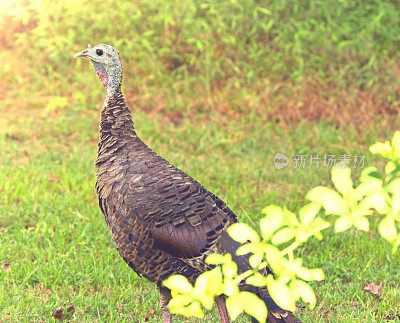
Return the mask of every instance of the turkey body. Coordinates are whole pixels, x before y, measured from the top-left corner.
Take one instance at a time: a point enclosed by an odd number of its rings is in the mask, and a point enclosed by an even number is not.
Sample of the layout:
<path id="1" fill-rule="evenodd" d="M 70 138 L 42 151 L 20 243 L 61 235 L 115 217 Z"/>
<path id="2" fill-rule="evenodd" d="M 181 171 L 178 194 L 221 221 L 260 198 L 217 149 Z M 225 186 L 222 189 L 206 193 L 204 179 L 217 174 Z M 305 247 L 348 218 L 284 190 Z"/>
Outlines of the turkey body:
<path id="1" fill-rule="evenodd" d="M 161 282 L 173 274 L 181 274 L 193 283 L 201 273 L 211 268 L 205 262 L 205 258 L 211 253 L 231 253 L 233 260 L 238 264 L 238 272 L 243 272 L 251 268 L 246 257 L 234 255 L 239 244 L 226 233 L 226 228 L 237 221 L 237 217 L 222 200 L 207 190 L 202 185 L 158 155 L 139 139 L 135 131 L 130 112 L 119 87 L 114 95 L 106 100 L 101 116 L 100 137 L 98 148 L 96 189 L 99 200 L 99 205 L 112 236 L 115 245 L 119 253 L 128 265 L 138 274 L 157 284 L 160 292 L 160 305 L 164 313 L 164 322 L 170 322 L 170 315 L 167 308 L 170 297 L 170 291 L 161 286 Z M 291 313 L 278 307 L 265 289 L 257 289 L 247 288 L 264 299 L 269 311 L 268 320 L 274 322 L 299 322 Z M 226 307 L 217 300 L 218 309 Z M 226 308 L 224 316 L 228 323 Z"/>
<path id="2" fill-rule="evenodd" d="M 209 269 L 204 260 L 209 253 L 216 252 L 223 253 L 225 252 L 218 242 L 227 226 L 237 221 L 235 214 L 229 209 L 223 201 L 205 189 L 202 185 L 158 155 L 144 144 L 135 133 L 129 110 L 126 106 L 121 92 L 119 92 L 108 101 L 102 112 L 101 121 L 101 132 L 96 166 L 98 167 L 96 188 L 99 198 L 99 204 L 103 213 L 118 252 L 136 273 L 158 284 L 173 274 L 182 274 L 192 282 L 202 272 Z M 229 239 L 226 234 L 225 239 Z"/>
<path id="3" fill-rule="evenodd" d="M 102 83 L 107 88 L 107 96 L 101 113 L 100 134 L 96 164 L 97 170 L 96 190 L 99 198 L 99 205 L 118 251 L 127 264 L 138 274 L 157 284 L 160 294 L 160 303 L 163 313 L 163 322 L 171 323 L 171 315 L 168 310 L 167 305 L 171 297 L 169 290 L 161 285 L 162 281 L 174 274 L 181 274 L 193 283 L 201 273 L 211 269 L 204 260 L 210 253 L 230 253 L 238 268 L 238 274 L 251 269 L 247 256 L 237 256 L 235 252 L 240 245 L 227 234 L 226 228 L 237 221 L 237 217 L 222 200 L 207 190 L 202 185 L 151 150 L 136 134 L 129 109 L 121 92 L 122 76 L 122 65 L 118 52 L 109 45 L 100 44 L 77 53 L 74 57 L 85 57 L 90 59 L 94 68 Z M 241 288 L 253 292 L 263 299 L 268 309 L 268 322 L 299 322 L 293 314 L 278 307 L 269 295 L 266 289 L 243 284 Z M 222 322 L 228 323 L 229 319 L 223 296 L 217 296 L 216 301 Z"/>
<path id="4" fill-rule="evenodd" d="M 205 259 L 210 253 L 231 254 L 238 267 L 239 274 L 251 268 L 246 257 L 234 254 L 240 245 L 226 233 L 226 228 L 237 221 L 237 217 L 224 202 L 188 175 L 165 160 L 144 144 L 136 134 L 129 109 L 119 88 L 115 95 L 107 99 L 101 115 L 100 136 L 96 165 L 98 169 L 96 187 L 99 199 L 99 205 L 112 236 L 115 245 L 119 253 L 128 265 L 138 274 L 157 284 L 160 292 L 160 305 L 164 313 L 164 322 L 172 322 L 167 307 L 171 292 L 161 285 L 162 281 L 174 274 L 181 274 L 193 283 L 200 274 L 212 268 L 205 263 Z M 266 289 L 243 286 L 248 290 L 254 292 L 264 300 L 268 309 L 268 322 L 300 322 L 290 312 L 280 309 L 269 295 Z M 224 302 L 217 298 L 217 304 L 224 322 L 229 322 Z"/>

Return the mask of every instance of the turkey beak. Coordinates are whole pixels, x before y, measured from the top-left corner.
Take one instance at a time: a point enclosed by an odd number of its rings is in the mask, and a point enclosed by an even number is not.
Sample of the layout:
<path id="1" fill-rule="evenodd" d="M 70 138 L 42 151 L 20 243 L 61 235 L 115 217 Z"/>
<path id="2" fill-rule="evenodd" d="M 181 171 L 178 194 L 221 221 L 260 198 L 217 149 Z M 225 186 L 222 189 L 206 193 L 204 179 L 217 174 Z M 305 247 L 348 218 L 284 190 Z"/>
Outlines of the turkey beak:
<path id="1" fill-rule="evenodd" d="M 73 58 L 80 57 L 89 57 L 89 50 L 87 49 L 85 50 L 84 50 L 75 54 L 73 57 Z"/>

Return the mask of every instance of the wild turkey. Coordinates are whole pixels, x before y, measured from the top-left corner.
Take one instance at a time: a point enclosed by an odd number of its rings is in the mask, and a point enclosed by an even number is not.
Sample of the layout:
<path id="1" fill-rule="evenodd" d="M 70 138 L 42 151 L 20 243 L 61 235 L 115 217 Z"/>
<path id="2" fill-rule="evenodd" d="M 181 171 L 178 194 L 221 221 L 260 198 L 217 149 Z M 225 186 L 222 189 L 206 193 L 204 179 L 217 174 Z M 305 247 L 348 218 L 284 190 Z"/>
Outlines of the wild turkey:
<path id="1" fill-rule="evenodd" d="M 174 274 L 181 274 L 193 282 L 199 274 L 209 269 L 204 260 L 209 253 L 234 253 L 239 244 L 232 240 L 225 230 L 230 224 L 237 222 L 237 217 L 222 200 L 207 190 L 202 185 L 158 155 L 143 143 L 136 134 L 129 109 L 121 92 L 122 74 L 122 66 L 119 54 L 112 46 L 100 44 L 77 53 L 74 57 L 85 57 L 90 59 L 107 93 L 101 114 L 100 139 L 98 146 L 96 189 L 99 197 L 99 205 L 110 231 L 116 247 L 121 256 L 136 273 L 157 284 L 160 294 L 160 304 L 163 314 L 163 322 L 171 322 L 171 316 L 167 307 L 170 297 L 170 291 L 161 285 L 162 281 Z M 299 322 L 291 313 L 279 308 L 266 292 L 253 288 L 255 292 L 264 299 L 269 310 L 268 321 L 275 322 Z M 222 295 L 216 299 L 222 322 L 230 322 Z M 244 271 L 250 267 L 246 258 L 234 256 L 239 268 Z"/>

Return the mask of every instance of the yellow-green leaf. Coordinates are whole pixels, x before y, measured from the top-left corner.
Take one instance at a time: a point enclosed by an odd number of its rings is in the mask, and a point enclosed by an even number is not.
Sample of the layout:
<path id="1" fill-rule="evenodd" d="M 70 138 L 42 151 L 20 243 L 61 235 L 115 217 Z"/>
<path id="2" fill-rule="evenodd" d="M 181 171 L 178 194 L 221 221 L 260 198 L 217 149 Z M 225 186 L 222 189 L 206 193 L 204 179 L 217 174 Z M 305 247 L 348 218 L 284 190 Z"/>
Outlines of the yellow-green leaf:
<path id="1" fill-rule="evenodd" d="M 311 190 L 307 193 L 306 198 L 314 202 L 322 204 L 327 214 L 333 214 L 342 215 L 347 213 L 348 209 L 346 204 L 342 197 L 335 191 L 331 189 L 326 187 L 318 186 Z"/>
<path id="2" fill-rule="evenodd" d="M 223 281 L 222 276 L 221 267 L 218 266 L 213 269 L 207 272 L 212 276 L 208 279 L 208 283 L 207 287 L 206 292 L 211 295 L 217 295 L 222 294 L 222 287 Z"/>
<path id="3" fill-rule="evenodd" d="M 319 211 L 321 207 L 321 204 L 315 202 L 311 202 L 302 207 L 299 211 L 299 215 L 300 221 L 302 224 L 309 224 L 315 217 Z"/>
<path id="4" fill-rule="evenodd" d="M 295 214 L 286 208 L 284 210 L 284 217 L 283 224 L 288 226 L 291 227 L 297 227 L 299 224 L 299 222 L 297 218 L 296 214 Z"/>
<path id="5" fill-rule="evenodd" d="M 359 180 L 362 182 L 374 180 L 381 180 L 380 177 L 379 172 L 377 168 L 373 166 L 371 166 L 364 168 L 361 173 Z M 377 177 L 378 175 L 378 179 Z"/>
<path id="6" fill-rule="evenodd" d="M 185 308 L 181 313 L 183 315 L 188 317 L 192 317 L 203 318 L 204 316 L 204 314 L 199 303 L 200 302 L 195 301 Z"/>
<path id="7" fill-rule="evenodd" d="M 296 234 L 296 229 L 286 227 L 281 229 L 276 233 L 275 233 L 271 240 L 272 244 L 277 245 L 287 242 L 294 238 Z"/>
<path id="8" fill-rule="evenodd" d="M 260 243 L 247 243 L 241 246 L 236 250 L 236 254 L 239 255 L 245 255 L 250 253 L 254 253 L 258 252 Z"/>
<path id="9" fill-rule="evenodd" d="M 231 319 L 234 320 L 243 312 L 243 308 L 242 301 L 238 293 L 226 299 L 226 304 L 227 310 Z"/>
<path id="10" fill-rule="evenodd" d="M 235 282 L 231 279 L 225 279 L 224 282 L 223 289 L 223 293 L 228 296 L 231 296 L 236 294 L 239 292 L 239 288 Z"/>
<path id="11" fill-rule="evenodd" d="M 309 270 L 311 271 L 311 279 L 313 280 L 320 281 L 325 279 L 325 275 L 322 269 L 318 268 L 317 269 L 313 269 Z"/>
<path id="12" fill-rule="evenodd" d="M 296 275 L 300 278 L 307 281 L 313 280 L 312 271 L 312 270 L 302 266 L 296 270 Z"/>
<path id="13" fill-rule="evenodd" d="M 175 312 L 178 308 L 182 308 L 189 304 L 192 300 L 192 297 L 189 295 L 177 295 L 173 293 L 172 292 L 172 296 L 173 296 L 168 305 L 171 311 Z"/>
<path id="14" fill-rule="evenodd" d="M 222 255 L 218 254 L 211 254 L 205 259 L 206 263 L 215 265 L 218 264 L 223 264 L 227 262 L 232 261 L 231 259 L 231 255 L 229 254 Z"/>
<path id="15" fill-rule="evenodd" d="M 313 309 L 316 303 L 316 299 L 315 294 L 313 290 L 306 282 L 299 280 L 295 280 L 290 284 L 290 288 L 297 297 L 295 298 L 300 298 L 300 297 L 306 302 L 310 304 L 310 308 Z"/>
<path id="16" fill-rule="evenodd" d="M 369 231 L 369 219 L 364 216 L 360 216 L 353 218 L 353 223 L 355 227 L 359 230 L 366 231 L 366 232 Z"/>
<path id="17" fill-rule="evenodd" d="M 338 191 L 344 195 L 351 194 L 351 193 L 353 189 L 353 182 L 351 178 L 351 171 L 349 167 L 334 167 L 332 170 L 331 174 L 331 178 L 334 185 Z"/>
<path id="18" fill-rule="evenodd" d="M 255 268 L 262 262 L 263 258 L 263 254 L 261 253 L 256 253 L 258 254 L 254 254 L 249 257 L 249 262 L 252 267 Z"/>
<path id="19" fill-rule="evenodd" d="M 257 272 L 251 276 L 246 279 L 246 284 L 249 284 L 257 287 L 266 286 L 267 282 L 267 278 L 259 273 Z"/>
<path id="20" fill-rule="evenodd" d="M 213 306 L 214 302 L 214 297 L 218 295 L 213 296 L 206 294 L 197 294 L 196 297 L 200 302 L 207 310 L 211 310 Z"/>
<path id="21" fill-rule="evenodd" d="M 391 144 L 395 151 L 398 156 L 400 157 L 400 131 L 396 131 L 393 136 L 392 139 Z"/>
<path id="22" fill-rule="evenodd" d="M 266 247 L 265 245 L 265 257 L 268 263 L 272 270 L 275 274 L 279 275 L 280 272 L 286 268 L 284 268 L 285 260 L 278 248 L 275 247 L 271 245 L 267 245 Z"/>
<path id="23" fill-rule="evenodd" d="M 271 276 L 273 275 L 269 275 L 267 278 L 267 287 L 270 294 L 273 299 L 277 304 L 279 306 L 283 308 L 292 311 L 296 310 L 295 309 L 295 298 L 288 287 L 288 286 L 278 280 L 276 280 Z"/>
<path id="24" fill-rule="evenodd" d="M 396 165 L 393 161 L 389 161 L 385 166 L 385 172 L 387 175 L 391 173 L 396 169 Z"/>
<path id="25" fill-rule="evenodd" d="M 229 277 L 230 278 L 234 277 L 237 273 L 237 266 L 235 262 L 231 261 L 226 263 L 222 266 L 222 271 L 225 277 Z"/>
<path id="26" fill-rule="evenodd" d="M 386 213 L 387 209 L 386 201 L 387 195 L 384 191 L 380 191 L 382 192 L 376 192 L 366 196 L 359 204 L 360 208 L 367 210 L 371 208 L 375 208 L 380 214 Z"/>
<path id="27" fill-rule="evenodd" d="M 393 193 L 392 200 L 392 207 L 393 215 L 396 216 L 400 213 L 400 191 L 397 191 Z"/>
<path id="28" fill-rule="evenodd" d="M 260 227 L 261 233 L 263 237 L 265 240 L 269 240 L 273 233 L 281 226 L 283 219 L 283 213 L 282 208 L 279 207 L 274 205 L 270 205 L 263 209 L 263 213 L 267 215 L 261 219 L 260 222 Z"/>
<path id="29" fill-rule="evenodd" d="M 393 241 L 397 236 L 397 231 L 394 219 L 391 216 L 387 216 L 381 220 L 378 226 L 378 229 L 382 237 L 389 241 Z"/>
<path id="30" fill-rule="evenodd" d="M 243 309 L 246 313 L 252 316 L 258 320 L 260 322 L 264 323 L 266 320 L 268 312 L 265 304 L 261 299 L 251 292 L 244 291 L 239 293 L 239 296 L 242 303 Z"/>
<path id="31" fill-rule="evenodd" d="M 397 179 L 392 180 L 386 187 L 388 191 L 392 193 L 399 192 L 400 192 L 400 178 L 395 178 Z"/>
<path id="32" fill-rule="evenodd" d="M 163 281 L 163 285 L 171 290 L 174 290 L 178 292 L 183 294 L 185 293 L 189 293 L 192 291 L 193 287 L 189 282 L 187 278 L 182 275 L 175 275 L 171 276 L 167 279 Z"/>
<path id="33" fill-rule="evenodd" d="M 350 217 L 346 216 L 341 216 L 343 217 L 338 218 L 335 223 L 335 232 L 341 232 L 345 231 L 351 227 L 352 225 L 352 220 Z"/>
<path id="34" fill-rule="evenodd" d="M 393 149 L 390 143 L 391 142 L 386 141 L 385 143 L 379 142 L 377 142 L 369 147 L 369 150 L 374 154 L 378 154 L 386 158 L 390 158 L 393 152 Z"/>
<path id="35" fill-rule="evenodd" d="M 199 295 L 210 295 L 211 299 L 216 296 L 222 293 L 222 274 L 219 266 L 215 268 L 200 275 L 197 279 L 195 284 L 195 288 L 194 292 L 201 301 L 204 306 L 208 309 L 210 305 L 212 308 L 212 299 L 210 304 L 206 302 L 210 301 L 207 299 L 201 300 Z"/>
<path id="36" fill-rule="evenodd" d="M 249 225 L 242 223 L 235 223 L 227 228 L 227 231 L 230 236 L 236 241 L 243 243 L 247 242 L 248 240 L 253 241 L 259 241 L 260 239 L 256 231 L 249 226 Z"/>
<path id="37" fill-rule="evenodd" d="M 400 234 L 399 234 L 393 243 L 392 253 L 394 254 L 397 250 L 400 245 Z"/>

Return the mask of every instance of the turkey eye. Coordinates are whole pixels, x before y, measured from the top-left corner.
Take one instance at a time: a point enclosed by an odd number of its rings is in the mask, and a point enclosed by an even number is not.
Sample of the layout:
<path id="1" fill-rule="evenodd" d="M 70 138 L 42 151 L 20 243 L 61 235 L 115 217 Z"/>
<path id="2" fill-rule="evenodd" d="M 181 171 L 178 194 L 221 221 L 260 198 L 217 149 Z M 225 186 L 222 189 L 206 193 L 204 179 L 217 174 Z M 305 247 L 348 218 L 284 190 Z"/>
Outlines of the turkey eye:
<path id="1" fill-rule="evenodd" d="M 98 56 L 102 56 L 103 54 L 103 50 L 99 49 L 98 50 L 97 48 L 96 53 Z"/>

